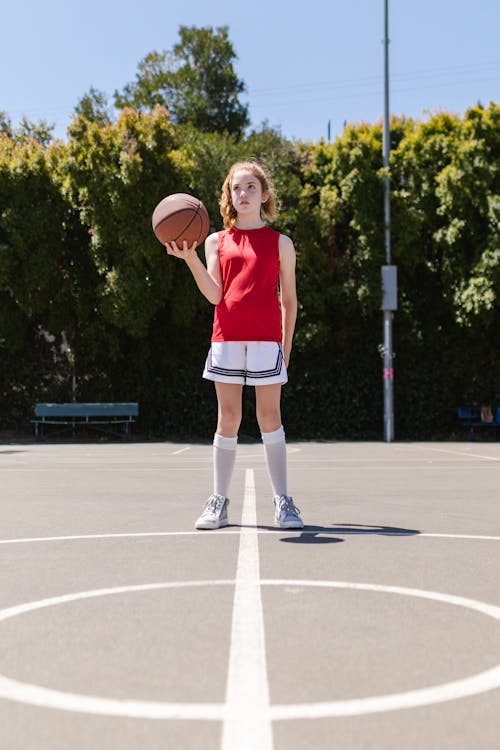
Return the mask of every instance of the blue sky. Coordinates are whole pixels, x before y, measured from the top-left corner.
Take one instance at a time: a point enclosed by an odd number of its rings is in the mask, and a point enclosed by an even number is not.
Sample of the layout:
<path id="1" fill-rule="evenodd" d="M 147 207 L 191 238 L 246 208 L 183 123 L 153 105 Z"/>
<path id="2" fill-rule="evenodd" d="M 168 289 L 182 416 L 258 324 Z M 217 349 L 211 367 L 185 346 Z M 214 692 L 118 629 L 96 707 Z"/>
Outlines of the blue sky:
<path id="1" fill-rule="evenodd" d="M 139 2 L 102 0 L 25 0 L 2 7 L 2 42 L 0 46 L 0 109 L 6 111 L 15 124 L 24 115 L 33 120 L 45 120 L 56 125 L 55 134 L 63 138 L 77 102 L 92 86 L 112 97 L 113 92 L 134 79 L 138 63 L 149 51 L 170 49 L 178 40 L 178 26 L 227 26 L 237 57 L 235 68 L 248 89 L 244 99 L 249 105 L 252 124 L 257 127 L 264 121 L 279 128 L 286 137 L 313 141 L 326 136 L 329 120 L 333 137 L 342 130 L 343 122 L 378 121 L 383 111 L 383 0 L 308 0 L 299 4 L 289 0 L 238 0 L 143 0 Z M 422 119 L 440 109 L 460 113 L 477 102 L 500 101 L 500 0 L 390 0 L 390 111 Z"/>

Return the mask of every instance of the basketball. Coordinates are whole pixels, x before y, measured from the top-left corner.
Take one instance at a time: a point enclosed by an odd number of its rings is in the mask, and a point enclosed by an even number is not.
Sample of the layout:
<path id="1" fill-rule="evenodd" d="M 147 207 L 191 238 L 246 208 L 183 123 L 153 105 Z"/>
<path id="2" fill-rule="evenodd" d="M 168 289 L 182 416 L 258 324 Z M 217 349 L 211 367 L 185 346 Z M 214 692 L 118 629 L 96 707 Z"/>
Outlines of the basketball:
<path id="1" fill-rule="evenodd" d="M 190 248 L 194 242 L 198 246 L 206 239 L 210 226 L 209 215 L 203 203 L 196 197 L 183 193 L 176 193 L 166 197 L 159 202 L 152 214 L 152 228 L 158 240 L 164 244 L 174 242 L 182 249 L 185 240 Z"/>

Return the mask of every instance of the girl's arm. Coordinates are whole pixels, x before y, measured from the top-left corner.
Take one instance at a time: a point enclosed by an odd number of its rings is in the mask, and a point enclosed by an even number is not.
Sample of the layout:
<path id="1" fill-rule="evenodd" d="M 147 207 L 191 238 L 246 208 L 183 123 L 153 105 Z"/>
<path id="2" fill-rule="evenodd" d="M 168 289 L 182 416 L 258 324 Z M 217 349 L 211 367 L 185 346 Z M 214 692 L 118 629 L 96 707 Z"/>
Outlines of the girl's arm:
<path id="1" fill-rule="evenodd" d="M 280 268 L 280 282 L 282 317 L 282 342 L 286 366 L 288 367 L 291 353 L 298 306 L 296 288 L 296 278 L 295 274 L 296 262 L 295 248 L 291 239 L 284 235 L 280 235 L 279 246 Z"/>
<path id="2" fill-rule="evenodd" d="M 219 260 L 218 255 L 218 233 L 216 232 L 207 237 L 205 244 L 205 248 L 206 268 L 197 254 L 195 243 L 192 247 L 188 247 L 185 241 L 181 250 L 174 242 L 165 245 L 168 253 L 184 260 L 188 266 L 200 291 L 212 304 L 216 305 L 221 301 L 223 292 L 222 287 L 222 280 Z"/>

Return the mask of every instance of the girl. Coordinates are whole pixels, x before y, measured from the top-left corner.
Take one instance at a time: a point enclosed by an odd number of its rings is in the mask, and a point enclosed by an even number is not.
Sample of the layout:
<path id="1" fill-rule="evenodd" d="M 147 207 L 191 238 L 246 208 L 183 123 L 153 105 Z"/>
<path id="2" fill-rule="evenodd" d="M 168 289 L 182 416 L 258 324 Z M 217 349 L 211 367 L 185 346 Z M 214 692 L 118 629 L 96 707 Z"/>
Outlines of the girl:
<path id="1" fill-rule="evenodd" d="M 266 223 L 277 216 L 277 198 L 269 178 L 263 168 L 254 160 L 232 165 L 223 185 L 220 206 L 224 229 L 207 237 L 205 244 L 206 267 L 199 258 L 195 245 L 181 249 L 173 242 L 166 245 L 168 253 L 184 260 L 192 273 L 198 288 L 215 307 L 212 340 L 203 375 L 214 382 L 218 403 L 218 421 L 213 443 L 213 464 L 214 488 L 195 524 L 195 529 L 216 529 L 228 525 L 228 493 L 236 455 L 237 437 L 242 415 L 242 385 L 255 385 L 257 419 L 261 432 L 267 465 L 274 494 L 275 523 L 282 528 L 304 528 L 299 513 L 287 491 L 286 444 L 280 409 L 281 386 L 286 382 L 297 312 L 295 273 L 295 250 L 291 239 L 270 228 Z M 279 282 L 281 305 L 278 295 Z"/>

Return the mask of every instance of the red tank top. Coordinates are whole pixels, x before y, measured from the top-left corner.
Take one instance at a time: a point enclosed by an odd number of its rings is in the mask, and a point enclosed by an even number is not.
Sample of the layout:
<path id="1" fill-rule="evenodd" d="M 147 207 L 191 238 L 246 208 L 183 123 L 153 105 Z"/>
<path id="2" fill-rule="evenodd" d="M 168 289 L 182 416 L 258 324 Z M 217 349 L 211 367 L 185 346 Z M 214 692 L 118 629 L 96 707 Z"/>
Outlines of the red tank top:
<path id="1" fill-rule="evenodd" d="M 266 226 L 257 229 L 244 230 L 236 228 L 220 231 L 218 235 L 218 252 L 222 276 L 223 290 L 223 300 L 215 307 L 212 341 L 282 341 L 281 321 L 281 312 L 278 295 L 279 269 L 279 232 Z"/>

